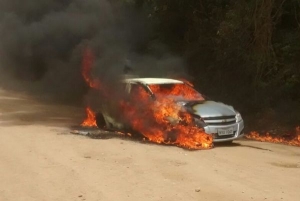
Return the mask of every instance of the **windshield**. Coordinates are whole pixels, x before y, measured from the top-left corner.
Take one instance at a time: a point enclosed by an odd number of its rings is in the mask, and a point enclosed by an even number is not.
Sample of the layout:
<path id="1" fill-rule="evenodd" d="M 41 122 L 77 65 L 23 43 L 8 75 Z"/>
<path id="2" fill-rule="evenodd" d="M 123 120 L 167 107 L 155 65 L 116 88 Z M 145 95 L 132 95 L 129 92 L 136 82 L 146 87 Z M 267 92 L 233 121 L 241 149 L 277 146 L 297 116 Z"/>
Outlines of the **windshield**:
<path id="1" fill-rule="evenodd" d="M 184 83 L 181 83 L 177 84 L 152 84 L 148 85 L 150 89 L 155 96 L 175 96 L 171 98 L 173 98 L 177 100 L 205 100 L 202 95 L 193 88 Z"/>

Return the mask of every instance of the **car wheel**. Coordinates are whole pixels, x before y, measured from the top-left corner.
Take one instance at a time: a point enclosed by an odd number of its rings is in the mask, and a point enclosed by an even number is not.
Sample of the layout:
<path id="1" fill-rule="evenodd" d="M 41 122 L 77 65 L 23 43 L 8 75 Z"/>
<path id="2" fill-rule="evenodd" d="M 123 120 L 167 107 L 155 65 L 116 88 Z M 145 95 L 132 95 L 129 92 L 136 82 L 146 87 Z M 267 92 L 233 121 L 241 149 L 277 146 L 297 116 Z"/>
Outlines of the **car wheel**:
<path id="1" fill-rule="evenodd" d="M 167 143 L 170 142 L 168 143 L 176 142 L 177 138 L 177 134 L 176 133 L 171 131 L 172 132 L 165 133 L 167 134 L 163 137 L 166 138 L 163 140 Z"/>
<path id="2" fill-rule="evenodd" d="M 96 123 L 98 128 L 103 128 L 107 125 L 106 124 L 104 117 L 102 113 L 97 113 L 96 116 Z"/>

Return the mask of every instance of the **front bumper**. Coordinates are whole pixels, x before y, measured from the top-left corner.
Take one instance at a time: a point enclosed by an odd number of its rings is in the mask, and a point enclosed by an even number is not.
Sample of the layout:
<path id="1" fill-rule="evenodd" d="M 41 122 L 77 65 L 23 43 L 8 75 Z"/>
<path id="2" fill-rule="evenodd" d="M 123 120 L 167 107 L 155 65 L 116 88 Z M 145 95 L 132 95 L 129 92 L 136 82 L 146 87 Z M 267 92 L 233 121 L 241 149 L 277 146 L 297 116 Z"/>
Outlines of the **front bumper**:
<path id="1" fill-rule="evenodd" d="M 205 126 L 204 128 L 206 133 L 209 134 L 213 135 L 214 142 L 223 142 L 235 140 L 240 138 L 244 136 L 244 122 L 242 119 L 242 121 L 229 125 L 213 125 Z M 234 134 L 218 136 L 218 130 L 220 129 L 224 130 L 229 129 L 227 130 L 232 129 L 234 132 Z"/>

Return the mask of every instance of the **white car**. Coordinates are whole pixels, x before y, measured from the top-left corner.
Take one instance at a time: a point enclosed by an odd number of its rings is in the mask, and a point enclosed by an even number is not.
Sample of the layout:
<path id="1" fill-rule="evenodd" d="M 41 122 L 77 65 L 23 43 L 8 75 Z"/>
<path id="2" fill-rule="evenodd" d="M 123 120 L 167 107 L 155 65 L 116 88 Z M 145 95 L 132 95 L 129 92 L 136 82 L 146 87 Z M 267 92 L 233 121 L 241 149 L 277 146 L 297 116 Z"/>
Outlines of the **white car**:
<path id="1" fill-rule="evenodd" d="M 222 103 L 209 100 L 205 98 L 189 84 L 180 80 L 161 78 L 130 78 L 122 80 L 122 87 L 118 90 L 122 89 L 124 94 L 130 95 L 135 92 L 135 87 L 141 86 L 154 102 L 157 94 L 152 90 L 156 87 L 169 89 L 180 85 L 182 90 L 175 96 L 172 94 L 176 103 L 182 107 L 192 115 L 197 126 L 203 128 L 207 134 L 211 134 L 213 136 L 214 142 L 231 142 L 243 136 L 244 123 L 240 113 L 236 111 L 233 107 Z M 124 120 L 117 111 L 112 110 L 111 100 L 103 104 L 97 110 L 96 120 L 98 127 L 104 127 L 117 130 L 124 130 L 130 127 L 129 122 L 124 121 Z M 186 93 L 186 91 L 191 92 L 198 97 L 194 99 L 191 97 L 186 99 L 181 97 L 180 93 Z"/>

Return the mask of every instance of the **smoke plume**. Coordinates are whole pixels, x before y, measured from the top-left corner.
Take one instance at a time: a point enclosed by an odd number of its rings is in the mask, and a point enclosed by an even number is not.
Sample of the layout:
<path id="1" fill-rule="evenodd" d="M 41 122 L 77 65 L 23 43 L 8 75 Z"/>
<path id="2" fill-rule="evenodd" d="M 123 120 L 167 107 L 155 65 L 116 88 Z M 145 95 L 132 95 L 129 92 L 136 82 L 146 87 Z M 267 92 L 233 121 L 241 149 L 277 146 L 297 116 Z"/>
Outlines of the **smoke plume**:
<path id="1" fill-rule="evenodd" d="M 81 76 L 81 65 L 82 55 L 85 48 L 91 48 L 94 52 L 96 58 L 94 72 L 101 80 L 110 81 L 122 74 L 126 65 L 132 67 L 134 73 L 144 76 L 169 76 L 182 71 L 183 61 L 168 52 L 166 47 L 152 39 L 152 31 L 151 19 L 144 13 L 128 1 L 114 0 L 43 0 L 30 0 L 26 1 L 18 0 L 0 0 L 0 87 L 27 91 L 37 95 L 50 94 L 57 99 L 64 100 L 77 100 L 86 92 L 86 85 Z"/>

